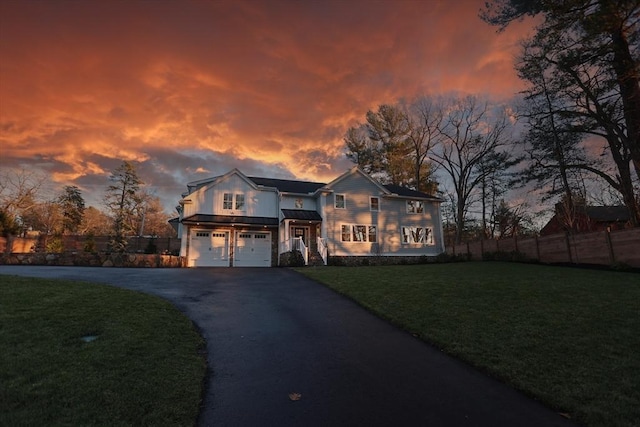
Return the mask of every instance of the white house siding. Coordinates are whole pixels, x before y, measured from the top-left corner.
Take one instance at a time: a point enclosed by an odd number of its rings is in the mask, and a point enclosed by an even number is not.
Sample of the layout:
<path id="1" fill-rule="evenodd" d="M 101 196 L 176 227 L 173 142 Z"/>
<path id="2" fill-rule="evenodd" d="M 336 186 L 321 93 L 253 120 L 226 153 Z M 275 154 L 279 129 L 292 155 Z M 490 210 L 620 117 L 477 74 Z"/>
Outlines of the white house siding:
<path id="1" fill-rule="evenodd" d="M 185 218 L 199 213 L 206 214 L 212 214 L 213 206 L 213 192 L 204 187 L 185 197 L 184 211 L 183 216 Z"/>
<path id="2" fill-rule="evenodd" d="M 399 198 L 395 196 L 385 196 L 382 189 L 360 173 L 355 172 L 331 186 L 334 193 L 326 196 L 326 203 L 324 216 L 330 254 L 336 256 L 359 255 L 380 255 L 405 256 L 436 255 L 442 252 L 442 228 L 440 222 L 438 203 L 424 200 L 424 212 L 420 214 L 407 214 L 406 205 L 407 198 Z M 342 242 L 341 228 L 342 224 L 353 225 L 375 225 L 377 229 L 377 245 L 369 242 Z M 434 236 L 434 245 L 416 244 L 402 244 L 401 226 L 410 227 L 430 227 Z M 335 209 L 335 198 L 335 194 L 345 194 L 346 209 Z M 370 197 L 379 197 L 379 212 L 370 211 Z"/>
<path id="3" fill-rule="evenodd" d="M 408 199 L 391 197 L 384 198 L 384 208 L 380 213 L 380 224 L 383 249 L 384 253 L 390 255 L 436 255 L 442 252 L 442 230 L 438 213 L 439 208 L 437 203 L 424 200 L 424 212 L 421 214 L 408 214 L 406 208 L 406 203 Z M 433 245 L 417 244 L 402 244 L 401 227 L 430 227 L 433 234 Z"/>
<path id="4" fill-rule="evenodd" d="M 278 217 L 277 204 L 277 193 L 273 191 L 268 191 L 256 190 L 248 183 L 238 175 L 231 175 L 226 179 L 215 185 L 215 199 L 213 202 L 213 214 L 220 215 L 250 216 L 255 217 Z M 227 210 L 223 208 L 224 193 L 239 194 L 243 194 L 245 199 L 245 210 Z M 213 188 L 207 190 L 211 192 Z M 201 211 L 200 213 L 206 213 Z"/>
<path id="5" fill-rule="evenodd" d="M 280 202 L 280 209 L 292 209 L 313 210 L 317 210 L 317 206 L 315 197 L 309 196 L 294 195 L 286 194 L 282 196 Z M 296 206 L 296 200 L 300 200 L 302 203 L 302 208 Z"/>
<path id="6" fill-rule="evenodd" d="M 187 218 L 192 215 L 199 214 L 230 215 L 235 216 L 270 217 L 277 218 L 278 214 L 277 203 L 278 205 L 278 197 L 276 192 L 271 190 L 257 190 L 241 177 L 234 174 L 225 178 L 220 181 L 201 188 L 193 193 L 184 198 L 191 201 L 184 205 L 184 213 L 183 217 Z M 237 210 L 233 209 L 229 210 L 223 208 L 224 193 L 243 194 L 245 199 L 245 206 L 244 210 Z"/>
<path id="7" fill-rule="evenodd" d="M 195 214 L 211 215 L 279 218 L 278 201 L 278 193 L 274 190 L 259 190 L 236 173 L 232 173 L 198 189 L 185 197 L 184 210 L 182 218 L 187 218 Z M 269 233 L 269 240 L 274 248 L 270 258 L 270 264 L 274 265 L 276 244 L 277 234 L 275 229 L 269 229 L 263 226 L 249 227 L 240 225 L 236 226 L 224 226 L 202 223 L 198 225 L 187 226 L 183 224 L 181 239 L 181 256 L 186 257 L 188 266 L 195 266 L 200 263 L 195 259 L 201 256 L 191 252 L 192 230 L 196 229 L 216 233 L 226 233 L 228 237 L 227 243 L 228 265 L 234 266 L 234 254 L 237 244 L 238 231 L 245 231 L 252 234 Z M 233 209 L 223 209 L 224 193 L 239 194 L 244 195 L 244 209 L 235 210 L 235 197 L 233 203 Z M 216 248 L 212 247 L 210 252 L 214 252 Z M 216 243 L 216 238 L 212 238 L 212 242 Z M 205 255 L 209 252 L 208 246 Z M 207 265 L 206 261 L 203 265 Z"/>
<path id="8" fill-rule="evenodd" d="M 384 212 L 385 203 L 382 197 L 382 189 L 358 172 L 354 172 L 336 183 L 330 188 L 335 192 L 326 196 L 326 204 L 324 208 L 324 215 L 330 255 L 372 255 L 375 251 L 371 242 L 342 242 L 341 235 L 341 224 L 376 225 L 378 232 L 378 239 L 380 239 L 380 233 L 379 212 L 371 212 L 370 207 L 370 197 L 378 197 L 380 201 L 380 210 Z M 335 209 L 335 198 L 335 194 L 345 194 L 346 209 Z"/>

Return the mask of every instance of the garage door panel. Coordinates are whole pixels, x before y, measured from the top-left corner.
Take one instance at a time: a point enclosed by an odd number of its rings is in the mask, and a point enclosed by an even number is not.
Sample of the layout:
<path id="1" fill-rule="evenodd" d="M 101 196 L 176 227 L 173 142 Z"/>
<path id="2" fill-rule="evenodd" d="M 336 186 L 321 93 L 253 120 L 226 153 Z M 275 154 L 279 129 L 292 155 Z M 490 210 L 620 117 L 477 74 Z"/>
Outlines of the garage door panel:
<path id="1" fill-rule="evenodd" d="M 196 267 L 225 266 L 229 266 L 229 232 L 213 232 L 209 231 L 195 230 L 191 236 L 191 246 L 190 251 L 189 264 Z"/>
<path id="2" fill-rule="evenodd" d="M 243 267 L 271 267 L 271 234 L 262 232 L 238 232 L 236 235 L 236 242 L 234 256 L 234 266 Z"/>

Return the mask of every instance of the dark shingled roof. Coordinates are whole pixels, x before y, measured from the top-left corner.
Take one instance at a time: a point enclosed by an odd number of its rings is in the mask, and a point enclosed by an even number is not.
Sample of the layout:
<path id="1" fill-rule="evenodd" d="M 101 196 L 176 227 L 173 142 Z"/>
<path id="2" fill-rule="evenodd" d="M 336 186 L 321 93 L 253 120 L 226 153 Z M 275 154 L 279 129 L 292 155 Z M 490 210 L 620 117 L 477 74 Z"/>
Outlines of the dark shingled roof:
<path id="1" fill-rule="evenodd" d="M 312 221 L 322 221 L 322 218 L 317 211 L 309 210 L 303 210 L 281 209 L 285 219 L 294 219 Z"/>
<path id="2" fill-rule="evenodd" d="M 409 197 L 438 200 L 440 199 L 426 193 L 410 189 L 402 186 L 389 184 L 390 185 L 383 185 L 387 190 L 400 196 Z"/>
<path id="3" fill-rule="evenodd" d="M 277 226 L 279 222 L 277 218 L 261 217 L 237 216 L 219 215 L 196 214 L 183 219 L 182 222 L 196 222 L 201 223 L 224 224 L 253 225 L 258 225 Z"/>
<path id="4" fill-rule="evenodd" d="M 313 193 L 318 189 L 326 185 L 324 183 L 310 182 L 305 181 L 289 180 L 267 178 L 255 177 L 249 177 L 255 184 L 268 187 L 275 187 L 281 192 L 297 193 L 302 194 Z"/>
<path id="5" fill-rule="evenodd" d="M 599 222 L 607 222 L 611 221 L 620 222 L 625 222 L 629 220 L 630 216 L 629 211 L 626 206 L 586 206 L 586 214 L 592 219 Z"/>

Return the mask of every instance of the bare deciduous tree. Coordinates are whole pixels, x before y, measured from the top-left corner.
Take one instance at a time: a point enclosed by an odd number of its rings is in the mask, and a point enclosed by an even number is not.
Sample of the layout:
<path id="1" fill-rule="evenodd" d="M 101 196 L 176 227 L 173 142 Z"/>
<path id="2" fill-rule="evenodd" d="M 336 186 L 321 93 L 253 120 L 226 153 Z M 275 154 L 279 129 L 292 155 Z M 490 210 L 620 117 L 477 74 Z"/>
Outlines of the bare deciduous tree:
<path id="1" fill-rule="evenodd" d="M 504 110 L 499 109 L 491 110 L 488 102 L 479 102 L 476 97 L 470 96 L 452 101 L 440 126 L 440 132 L 443 138 L 437 150 L 432 153 L 432 160 L 439 165 L 452 181 L 455 203 L 456 242 L 460 243 L 470 207 L 478 190 L 485 179 L 495 170 L 512 164 L 512 157 L 507 149 L 511 142 L 509 138 L 510 123 Z"/>

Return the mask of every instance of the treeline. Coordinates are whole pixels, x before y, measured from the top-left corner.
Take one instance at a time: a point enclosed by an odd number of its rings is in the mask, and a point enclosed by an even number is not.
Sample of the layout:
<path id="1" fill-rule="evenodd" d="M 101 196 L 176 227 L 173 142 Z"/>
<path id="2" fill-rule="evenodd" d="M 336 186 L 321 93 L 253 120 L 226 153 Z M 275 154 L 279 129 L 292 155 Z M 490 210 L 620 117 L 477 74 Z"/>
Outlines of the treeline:
<path id="1" fill-rule="evenodd" d="M 385 183 L 404 185 L 445 198 L 445 231 L 457 242 L 470 237 L 509 237 L 533 232 L 533 219 L 528 204 L 509 202 L 508 190 L 525 187 L 538 196 L 537 204 L 552 204 L 568 231 L 576 231 L 576 219 L 587 204 L 624 204 L 629 212 L 629 226 L 640 225 L 640 31 L 640 5 L 637 1 L 573 0 L 546 3 L 497 0 L 487 3 L 479 17 L 502 30 L 513 21 L 528 16 L 536 16 L 540 22 L 534 35 L 524 41 L 516 66 L 517 73 L 527 84 L 520 106 L 494 105 L 475 96 L 455 97 L 420 96 L 415 99 L 380 105 L 376 111 L 367 111 L 364 121 L 348 129 L 344 137 L 346 156 L 363 169 Z M 447 185 L 438 189 L 436 173 Z M 525 130 L 516 134 L 516 125 Z"/>
<path id="2" fill-rule="evenodd" d="M 14 236 L 39 235 L 58 237 L 68 235 L 97 236 L 109 236 L 109 251 L 122 252 L 127 251 L 128 237 L 135 236 L 176 237 L 175 230 L 167 223 L 171 216 L 164 212 L 160 199 L 143 187 L 144 183 L 138 176 L 135 167 L 132 163 L 125 161 L 110 174 L 103 196 L 104 210 L 92 206 L 86 207 L 84 198 L 78 186 L 65 186 L 59 193 L 52 195 L 44 194 L 43 186 L 47 178 L 25 169 L 5 171 L 0 175 L 0 235 L 7 238 Z M 64 241 L 59 238 L 48 239 L 51 244 Z M 55 247 L 52 251 L 59 252 L 62 248 Z"/>

